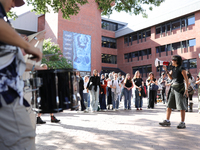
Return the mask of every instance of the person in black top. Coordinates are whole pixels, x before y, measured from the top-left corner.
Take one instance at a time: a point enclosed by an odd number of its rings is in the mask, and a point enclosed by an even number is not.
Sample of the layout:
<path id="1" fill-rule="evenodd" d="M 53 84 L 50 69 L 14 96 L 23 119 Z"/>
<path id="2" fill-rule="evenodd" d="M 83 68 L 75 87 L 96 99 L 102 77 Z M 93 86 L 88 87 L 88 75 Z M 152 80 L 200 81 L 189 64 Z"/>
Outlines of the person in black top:
<path id="1" fill-rule="evenodd" d="M 127 110 L 127 101 L 128 103 L 128 109 L 131 110 L 131 97 L 132 93 L 133 83 L 132 81 L 129 72 L 128 74 L 127 72 L 126 77 L 124 81 L 124 86 L 123 84 L 124 88 L 124 92 L 125 96 L 124 103 L 124 109 Z"/>
<path id="2" fill-rule="evenodd" d="M 141 93 L 142 87 L 144 84 L 139 71 L 136 71 L 134 76 L 133 81 L 135 88 L 135 106 L 137 109 L 138 111 L 139 109 L 139 107 L 141 111 L 142 109 L 143 102 Z"/>
<path id="3" fill-rule="evenodd" d="M 173 109 L 175 109 L 180 110 L 181 114 L 181 121 L 177 128 L 180 129 L 186 128 L 184 121 L 185 121 L 186 100 L 186 97 L 188 97 L 188 88 L 189 82 L 188 84 L 188 79 L 185 68 L 183 67 L 182 66 L 182 58 L 178 55 L 176 55 L 172 57 L 172 66 L 174 66 L 171 73 L 168 72 L 165 66 L 162 68 L 166 71 L 169 78 L 172 79 L 172 82 L 170 90 L 168 94 L 169 94 L 169 98 L 167 106 L 167 111 L 166 120 L 163 120 L 165 121 L 158 123 L 162 126 L 170 126 L 171 124 L 169 120 L 170 118 L 172 108 Z M 185 84 L 184 82 L 185 79 Z"/>
<path id="4" fill-rule="evenodd" d="M 77 80 L 79 83 L 79 93 L 81 98 L 80 103 L 81 101 L 81 111 L 85 111 L 86 109 L 84 102 L 83 95 L 84 86 L 84 82 L 81 76 L 80 77 L 80 72 L 77 71 L 76 74 Z"/>
<path id="5" fill-rule="evenodd" d="M 151 73 L 150 71 L 148 79 L 147 78 L 146 83 L 148 87 L 148 106 L 147 107 L 148 109 L 151 108 L 153 109 L 154 108 L 154 104 L 156 100 L 157 92 L 156 90 L 152 90 L 151 87 L 152 86 L 154 85 L 152 84 L 156 84 L 157 86 L 157 82 L 152 71 Z"/>
<path id="6" fill-rule="evenodd" d="M 103 93 L 101 89 L 100 80 L 100 76 L 99 78 L 97 70 L 94 70 L 93 72 L 93 76 L 91 76 L 87 86 L 87 90 L 88 89 L 90 90 L 91 106 L 92 112 L 96 112 L 98 108 L 99 98 L 99 91 L 101 91 L 101 95 Z"/>

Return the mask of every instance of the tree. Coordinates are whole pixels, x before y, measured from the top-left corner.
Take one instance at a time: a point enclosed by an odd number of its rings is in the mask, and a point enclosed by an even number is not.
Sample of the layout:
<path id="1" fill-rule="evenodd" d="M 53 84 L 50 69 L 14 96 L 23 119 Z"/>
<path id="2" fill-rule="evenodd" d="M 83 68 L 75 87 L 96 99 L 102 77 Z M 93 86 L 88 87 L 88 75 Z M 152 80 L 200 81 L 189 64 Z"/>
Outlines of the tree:
<path id="1" fill-rule="evenodd" d="M 144 9 L 144 5 L 149 5 L 149 9 L 151 10 L 154 8 L 151 6 L 160 6 L 161 3 L 165 1 L 163 0 L 95 0 L 99 5 L 99 9 L 103 10 L 102 11 L 102 15 L 108 15 L 112 14 L 113 10 L 115 10 L 118 12 L 124 11 L 128 13 L 134 14 L 136 15 L 141 14 L 144 16 L 142 17 L 147 17 L 146 10 Z M 41 14 L 44 14 L 50 12 L 50 9 L 51 7 L 56 14 L 60 9 L 63 14 L 63 18 L 68 19 L 70 19 L 70 16 L 73 15 L 77 15 L 80 10 L 80 6 L 84 5 L 84 4 L 88 3 L 88 0 L 26 0 L 28 4 L 28 5 L 32 5 L 34 7 L 33 11 L 35 11 Z M 115 4 L 114 6 L 112 5 Z"/>
<path id="2" fill-rule="evenodd" d="M 43 54 L 42 63 L 47 64 L 48 68 L 51 69 L 61 69 L 72 68 L 72 63 L 70 61 L 63 57 L 63 54 L 60 49 L 58 45 L 53 43 L 52 41 L 51 43 L 51 39 L 46 39 L 48 40 L 44 40 L 43 47 Z"/>

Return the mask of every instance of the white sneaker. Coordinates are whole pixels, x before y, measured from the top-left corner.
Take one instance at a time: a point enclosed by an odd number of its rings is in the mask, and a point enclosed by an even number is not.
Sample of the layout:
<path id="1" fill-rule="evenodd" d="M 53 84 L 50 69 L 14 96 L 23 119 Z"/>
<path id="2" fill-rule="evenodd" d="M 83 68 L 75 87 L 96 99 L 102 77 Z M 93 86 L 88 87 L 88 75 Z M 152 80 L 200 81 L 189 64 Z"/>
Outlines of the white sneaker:
<path id="1" fill-rule="evenodd" d="M 113 109 L 113 111 L 116 111 L 116 109 Z"/>

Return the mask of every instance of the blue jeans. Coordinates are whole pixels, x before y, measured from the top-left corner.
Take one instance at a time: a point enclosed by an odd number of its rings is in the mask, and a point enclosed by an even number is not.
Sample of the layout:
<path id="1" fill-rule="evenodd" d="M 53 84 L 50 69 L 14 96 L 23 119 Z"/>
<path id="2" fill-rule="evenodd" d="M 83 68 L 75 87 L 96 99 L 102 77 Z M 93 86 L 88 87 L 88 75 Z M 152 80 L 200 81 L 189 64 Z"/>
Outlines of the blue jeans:
<path id="1" fill-rule="evenodd" d="M 142 108 L 143 103 L 142 96 L 139 96 L 139 91 L 137 87 L 135 90 L 135 107 L 138 108 Z"/>
<path id="2" fill-rule="evenodd" d="M 100 94 L 99 97 L 100 109 L 102 110 L 106 109 L 106 105 L 105 94 Z"/>
<path id="3" fill-rule="evenodd" d="M 84 102 L 87 102 L 88 106 L 86 107 L 90 107 L 90 97 L 89 93 L 83 93 L 83 98 Z"/>
<path id="4" fill-rule="evenodd" d="M 132 90 L 133 89 L 129 90 L 125 88 L 124 89 L 125 98 L 124 103 L 124 108 L 127 109 L 127 101 L 128 103 L 128 109 L 131 109 L 131 100 Z"/>
<path id="5" fill-rule="evenodd" d="M 121 101 L 123 96 L 126 95 L 124 93 L 124 89 L 123 87 L 120 95 L 120 101 Z"/>
<path id="6" fill-rule="evenodd" d="M 112 92 L 112 101 L 113 109 L 118 109 L 119 107 L 119 95 L 116 93 Z"/>

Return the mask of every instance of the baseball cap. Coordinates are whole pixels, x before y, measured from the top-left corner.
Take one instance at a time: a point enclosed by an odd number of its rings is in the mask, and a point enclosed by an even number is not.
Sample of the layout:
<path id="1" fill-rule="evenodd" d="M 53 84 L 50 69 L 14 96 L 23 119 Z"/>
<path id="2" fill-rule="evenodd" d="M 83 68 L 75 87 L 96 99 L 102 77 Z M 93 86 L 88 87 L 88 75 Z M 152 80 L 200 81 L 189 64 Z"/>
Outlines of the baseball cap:
<path id="1" fill-rule="evenodd" d="M 15 0 L 15 6 L 18 7 L 19 7 L 25 4 L 26 3 L 22 0 Z"/>

